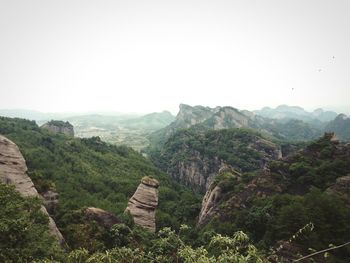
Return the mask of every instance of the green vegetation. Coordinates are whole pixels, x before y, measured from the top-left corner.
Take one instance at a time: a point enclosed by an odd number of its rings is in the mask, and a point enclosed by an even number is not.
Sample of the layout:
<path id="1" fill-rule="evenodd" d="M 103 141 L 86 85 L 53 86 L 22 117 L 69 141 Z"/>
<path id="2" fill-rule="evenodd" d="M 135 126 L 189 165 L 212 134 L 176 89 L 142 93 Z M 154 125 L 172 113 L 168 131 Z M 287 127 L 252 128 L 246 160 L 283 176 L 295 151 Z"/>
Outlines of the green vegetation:
<path id="1" fill-rule="evenodd" d="M 0 118 L 0 133 L 12 140 L 18 145 L 27 162 L 28 173 L 41 193 L 52 187 L 60 194 L 59 205 L 54 216 L 57 223 L 67 240 L 68 245 L 83 244 L 90 242 L 89 233 L 94 233 L 94 237 L 100 240 L 96 246 L 90 246 L 91 250 L 98 250 L 106 246 L 103 231 L 97 231 L 97 227 L 88 223 L 82 212 L 83 208 L 91 206 L 101 208 L 119 215 L 123 213 L 127 205 L 128 199 L 132 196 L 140 182 L 142 177 L 151 175 L 160 182 L 159 197 L 160 203 L 157 213 L 156 223 L 158 227 L 170 226 L 177 230 L 182 222 L 193 225 L 200 208 L 200 202 L 199 198 L 175 182 L 159 170 L 148 160 L 132 149 L 124 146 L 116 146 L 107 144 L 96 137 L 86 139 L 72 138 L 59 134 L 52 134 L 38 127 L 34 122 L 21 119 Z"/>
<path id="2" fill-rule="evenodd" d="M 63 257 L 63 252 L 56 241 L 48 233 L 48 218 L 40 211 L 41 205 L 39 200 L 35 199 L 29 199 L 21 197 L 14 187 L 0 183 L 0 262 L 16 263 L 19 262 L 30 262 L 35 259 L 53 258 L 58 260 Z"/>
<path id="3" fill-rule="evenodd" d="M 200 156 L 200 159 L 208 161 L 208 167 L 213 167 L 218 160 L 222 160 L 226 163 L 236 168 L 237 170 L 245 172 L 253 171 L 263 167 L 265 160 L 276 158 L 276 152 L 279 150 L 277 145 L 265 139 L 260 133 L 253 130 L 240 128 L 241 129 L 234 129 L 212 130 L 203 133 L 193 129 L 180 130 L 169 138 L 161 150 L 155 150 L 150 152 L 150 156 L 157 165 L 169 173 L 176 173 L 177 171 L 179 162 L 191 162 L 196 155 Z"/>
<path id="4" fill-rule="evenodd" d="M 66 121 L 66 122 L 58 120 L 52 120 L 46 123 L 49 125 L 53 125 L 59 127 L 66 127 L 73 128 L 73 127 L 70 123 Z"/>
<path id="5" fill-rule="evenodd" d="M 207 167 L 216 166 L 215 159 L 221 160 L 235 168 L 222 169 L 213 180 L 213 186 L 217 185 L 222 189 L 216 215 L 201 229 L 193 227 L 200 210 L 200 198 L 171 179 L 140 154 L 128 147 L 107 144 L 98 137 L 86 138 L 73 138 L 58 134 L 53 134 L 41 129 L 33 122 L 21 119 L 0 118 L 0 132 L 18 145 L 27 162 L 30 176 L 41 193 L 53 188 L 60 194 L 59 204 L 53 216 L 67 243 L 66 253 L 62 251 L 48 234 L 47 219 L 40 211 L 40 200 L 22 198 L 12 187 L 0 184 L 0 261 L 9 262 L 94 262 L 178 262 L 182 263 L 241 262 L 271 262 L 267 255 L 276 254 L 277 262 L 284 262 L 275 250 L 280 241 L 292 240 L 298 254 L 309 254 L 308 249 L 322 250 L 331 244 L 339 245 L 349 241 L 350 231 L 350 209 L 343 199 L 326 191 L 340 177 L 350 174 L 350 154 L 349 147 L 331 140 L 333 134 L 328 134 L 310 144 L 300 151 L 295 151 L 300 145 L 279 143 L 285 151 L 295 153 L 282 160 L 274 160 L 279 146 L 256 131 L 245 129 L 202 130 L 197 127 L 175 132 L 166 142 L 163 148 L 153 152 L 151 156 L 161 168 L 175 173 L 178 162 L 187 162 L 201 159 Z M 156 217 L 157 233 L 152 233 L 135 225 L 129 214 L 123 214 L 128 200 L 135 191 L 142 178 L 146 180 L 156 179 L 160 182 L 159 201 Z M 106 228 L 87 216 L 84 209 L 91 206 L 101 208 L 116 214 L 122 223 Z M 327 262 L 346 262 L 350 255 L 350 247 L 344 246 L 327 258 Z M 266 189 L 271 187 L 271 192 L 260 192 L 262 184 Z M 314 227 L 308 230 L 310 221 Z M 264 166 L 264 171 L 258 171 Z"/>
<path id="6" fill-rule="evenodd" d="M 348 147 L 331 140 L 334 134 L 327 134 L 309 145 L 305 149 L 285 159 L 270 162 L 269 174 L 279 182 L 274 187 L 279 186 L 284 190 L 280 193 L 273 192 L 264 198 L 258 196 L 259 188 L 243 203 L 245 209 L 231 209 L 236 206 L 237 199 L 245 194 L 244 185 L 253 184 L 254 178 L 259 178 L 259 174 L 243 173 L 241 180 L 238 184 L 235 176 L 225 173 L 218 176 L 214 182 L 224 188 L 218 215 L 211 220 L 201 231 L 214 231 L 228 235 L 240 230 L 248 234 L 259 248 L 267 249 L 282 240 L 288 240 L 301 228 L 310 222 L 314 225 L 313 233 L 308 233 L 294 241 L 300 252 L 306 253 L 308 248 L 319 250 L 327 248 L 329 244 L 341 244 L 349 241 L 350 229 L 348 222 L 350 222 L 350 209 L 348 205 L 349 200 L 345 200 L 336 195 L 332 195 L 324 190 L 333 185 L 337 178 L 350 174 L 350 152 Z M 350 248 L 346 247 L 334 252 L 336 262 L 345 262 L 350 255 Z M 260 176 L 264 181 L 263 186 L 266 187 L 270 183 L 266 177 Z"/>

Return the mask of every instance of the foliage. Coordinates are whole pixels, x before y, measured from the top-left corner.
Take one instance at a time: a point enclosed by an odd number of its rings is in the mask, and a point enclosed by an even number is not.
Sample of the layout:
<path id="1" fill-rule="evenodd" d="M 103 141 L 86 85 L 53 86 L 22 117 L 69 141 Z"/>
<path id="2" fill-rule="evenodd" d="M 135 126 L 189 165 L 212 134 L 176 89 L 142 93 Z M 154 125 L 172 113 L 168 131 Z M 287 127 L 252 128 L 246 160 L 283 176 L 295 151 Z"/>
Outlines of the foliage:
<path id="1" fill-rule="evenodd" d="M 226 163 L 234 167 L 238 170 L 244 172 L 254 171 L 260 168 L 264 165 L 264 159 L 275 158 L 275 153 L 278 148 L 275 144 L 267 140 L 258 132 L 248 129 L 239 129 L 210 130 L 204 133 L 198 131 L 193 129 L 180 130 L 170 137 L 164 145 L 163 149 L 157 154 L 155 150 L 151 156 L 154 162 L 161 168 L 169 173 L 177 174 L 179 163 L 187 163 L 199 159 L 204 162 L 209 167 L 215 167 L 217 160 L 222 160 Z"/>
<path id="2" fill-rule="evenodd" d="M 250 262 L 268 262 L 250 242 L 247 236 L 242 232 L 237 232 L 231 237 L 219 235 L 214 235 L 206 246 L 194 247 L 184 242 L 181 233 L 177 233 L 169 228 L 165 228 L 159 231 L 157 238 L 153 239 L 153 245 L 145 250 L 137 248 L 123 247 L 114 248 L 110 250 L 89 255 L 87 251 L 83 249 L 76 250 L 71 252 L 68 257 L 70 262 L 79 262 L 83 263 L 94 262 L 111 262 L 122 263 L 130 262 L 141 263 L 146 262 L 169 263 L 175 262 L 180 263 L 192 263 L 239 262 L 243 263 Z M 188 227 L 182 226 L 183 229 Z"/>
<path id="3" fill-rule="evenodd" d="M 62 257 L 63 251 L 61 251 L 57 242 L 48 232 L 48 217 L 41 212 L 41 204 L 38 199 L 28 198 L 23 198 L 19 193 L 15 191 L 14 187 L 0 183 L 0 262 L 28 262 L 37 259 L 43 259 L 48 258 L 59 259 Z"/>
<path id="4" fill-rule="evenodd" d="M 97 207 L 118 214 L 123 214 L 129 198 L 132 196 L 140 182 L 143 176 L 152 176 L 160 182 L 160 203 L 156 220 L 159 226 L 179 227 L 178 222 L 193 223 L 198 213 L 200 204 L 198 198 L 188 190 L 176 183 L 154 166 L 151 162 L 135 151 L 128 147 L 110 145 L 104 142 L 98 137 L 80 139 L 68 137 L 61 134 L 53 134 L 39 128 L 35 122 L 21 119 L 15 119 L 0 117 L 0 133 L 6 136 L 17 144 L 26 160 L 29 174 L 40 191 L 45 191 L 50 188 L 55 188 L 60 195 L 59 205 L 54 216 L 56 222 L 66 238 L 68 243 L 71 247 L 84 246 L 92 251 L 100 250 L 106 247 L 106 234 L 104 229 L 85 218 L 82 210 L 86 207 Z M 172 199 L 163 198 L 163 195 L 171 193 Z M 181 203 L 181 206 L 174 206 L 174 203 Z M 167 221 L 166 218 L 173 218 Z"/>

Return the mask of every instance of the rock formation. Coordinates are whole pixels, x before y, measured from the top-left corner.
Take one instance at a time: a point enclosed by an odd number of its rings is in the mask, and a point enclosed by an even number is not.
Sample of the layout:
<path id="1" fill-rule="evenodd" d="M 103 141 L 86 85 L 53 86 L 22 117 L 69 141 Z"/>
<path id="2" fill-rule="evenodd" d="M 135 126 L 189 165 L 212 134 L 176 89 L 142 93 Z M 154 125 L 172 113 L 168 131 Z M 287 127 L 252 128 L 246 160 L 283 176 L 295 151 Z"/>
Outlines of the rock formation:
<path id="1" fill-rule="evenodd" d="M 326 192 L 332 194 L 338 195 L 341 199 L 345 201 L 350 208 L 350 175 L 346 175 L 348 176 L 345 176 L 337 178 L 335 184 L 327 189 Z"/>
<path id="2" fill-rule="evenodd" d="M 269 161 L 282 158 L 281 147 L 274 143 L 265 139 L 260 136 L 250 136 L 243 142 L 239 136 L 224 137 L 221 130 L 206 137 L 184 135 L 184 139 L 173 138 L 176 143 L 167 145 L 163 148 L 160 156 L 164 159 L 163 164 L 166 164 L 165 171 L 179 182 L 191 188 L 196 191 L 203 193 L 207 191 L 213 179 L 223 167 L 231 166 L 228 159 L 219 158 L 220 147 L 214 145 L 222 142 L 222 144 L 236 144 L 230 150 L 230 155 L 237 159 L 245 160 L 246 158 L 240 149 L 244 147 L 248 151 L 256 153 L 256 164 L 257 168 L 265 168 Z M 197 142 L 199 146 L 194 145 L 191 140 L 186 139 L 191 137 Z M 235 170 L 243 169 L 236 165 Z M 212 148 L 211 152 L 202 150 Z M 171 146 L 176 144 L 176 147 Z"/>
<path id="3" fill-rule="evenodd" d="M 350 118 L 344 114 L 339 114 L 335 119 L 329 122 L 325 128 L 325 131 L 328 132 L 335 132 L 340 140 L 345 141 L 350 140 Z"/>
<path id="4" fill-rule="evenodd" d="M 134 220 L 135 224 L 141 226 L 150 230 L 150 231 L 155 232 L 156 227 L 155 222 L 155 211 L 158 204 L 158 192 L 159 182 L 153 178 L 147 177 L 143 177 L 141 182 L 133 196 L 129 199 L 128 205 L 125 211 L 130 213 Z"/>
<path id="5" fill-rule="evenodd" d="M 40 197 L 32 181 L 26 173 L 27 167 L 24 159 L 16 144 L 11 141 L 4 136 L 0 135 L 0 181 L 7 184 L 11 184 L 15 185 L 16 189 L 22 196 L 27 197 Z M 58 241 L 62 244 L 64 240 L 62 235 L 58 229 L 54 221 L 49 215 L 45 207 L 42 205 L 41 211 L 49 217 L 49 229 L 51 234 L 56 237 Z"/>
<path id="6" fill-rule="evenodd" d="M 214 216 L 226 216 L 236 212 L 247 207 L 248 201 L 253 197 L 262 198 L 283 192 L 283 188 L 280 181 L 272 176 L 268 170 L 261 170 L 259 174 L 255 177 L 240 190 L 235 193 L 229 193 L 230 189 L 226 190 L 222 189 L 226 181 L 213 182 L 206 193 L 202 202 L 202 206 L 197 225 L 202 226 L 209 222 Z M 240 182 L 241 179 L 237 173 L 236 174 L 231 172 L 231 176 L 236 178 L 236 182 Z M 221 172 L 227 173 L 227 171 L 219 171 L 219 176 Z M 222 206 L 223 202 L 225 206 Z"/>
<path id="7" fill-rule="evenodd" d="M 209 189 L 206 193 L 202 201 L 202 205 L 198 220 L 198 226 L 201 226 L 210 220 L 218 211 L 218 206 L 222 197 L 222 191 L 221 187 L 217 186 L 213 186 L 213 189 Z"/>
<path id="8" fill-rule="evenodd" d="M 73 124 L 72 126 L 69 122 L 57 121 L 51 120 L 53 121 L 48 122 L 41 126 L 41 128 L 48 130 L 53 133 L 65 134 L 65 135 L 74 137 L 74 131 Z"/>
<path id="9" fill-rule="evenodd" d="M 93 207 L 88 207 L 87 209 L 86 207 L 85 213 L 88 219 L 96 221 L 99 224 L 108 229 L 110 229 L 112 226 L 121 222 L 118 218 L 118 217 L 113 214 L 102 209 L 97 208 Z"/>

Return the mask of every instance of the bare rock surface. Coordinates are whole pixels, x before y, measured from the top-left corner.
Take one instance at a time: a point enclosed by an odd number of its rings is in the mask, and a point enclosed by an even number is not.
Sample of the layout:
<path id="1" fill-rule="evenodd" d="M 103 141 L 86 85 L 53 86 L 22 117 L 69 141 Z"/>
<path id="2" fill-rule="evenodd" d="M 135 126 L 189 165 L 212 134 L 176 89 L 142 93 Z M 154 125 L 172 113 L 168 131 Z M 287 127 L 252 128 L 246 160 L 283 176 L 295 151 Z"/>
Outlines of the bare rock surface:
<path id="1" fill-rule="evenodd" d="M 26 174 L 27 168 L 25 160 L 16 144 L 11 141 L 4 136 L 0 135 L 0 181 L 4 183 L 9 184 L 15 185 L 16 190 L 24 197 L 40 197 L 40 196 L 35 188 L 33 183 L 29 176 Z M 53 219 L 49 215 L 45 207 L 42 205 L 41 211 L 49 217 L 49 229 L 51 234 L 56 237 L 59 242 L 63 244 L 64 240 L 62 235 L 58 229 Z"/>
<path id="2" fill-rule="evenodd" d="M 68 122 L 59 121 L 55 121 L 53 120 L 51 121 L 46 123 L 41 126 L 41 128 L 45 129 L 53 133 L 65 134 L 65 135 L 73 137 L 74 135 L 74 130 L 73 125 Z"/>
<path id="3" fill-rule="evenodd" d="M 218 186 L 216 186 L 212 188 L 214 189 L 209 189 L 206 193 L 202 201 L 202 207 L 199 216 L 198 222 L 198 226 L 201 226 L 210 220 L 218 211 L 218 206 L 220 202 L 222 194 L 222 189 Z"/>
<path id="4" fill-rule="evenodd" d="M 144 177 L 141 182 L 133 196 L 129 199 L 128 205 L 125 211 L 130 213 L 134 220 L 135 224 L 143 227 L 148 229 L 154 233 L 156 228 L 155 219 L 155 212 L 158 205 L 158 192 L 159 182 L 152 178 L 148 177 Z"/>

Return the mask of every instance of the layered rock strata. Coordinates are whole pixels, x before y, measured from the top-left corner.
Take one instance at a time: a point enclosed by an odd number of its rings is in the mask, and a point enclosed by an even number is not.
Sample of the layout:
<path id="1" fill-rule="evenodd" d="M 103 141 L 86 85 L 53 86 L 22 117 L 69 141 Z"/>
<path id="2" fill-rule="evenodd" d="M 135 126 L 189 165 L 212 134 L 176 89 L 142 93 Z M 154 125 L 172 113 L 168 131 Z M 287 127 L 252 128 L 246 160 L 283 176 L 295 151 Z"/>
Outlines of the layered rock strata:
<path id="1" fill-rule="evenodd" d="M 144 177 L 141 182 L 133 196 L 129 199 L 128 205 L 125 211 L 130 213 L 135 223 L 136 224 L 150 230 L 150 231 L 155 232 L 156 227 L 155 220 L 155 215 L 156 209 L 158 205 L 158 192 L 159 182 L 152 178 L 148 177 Z"/>

